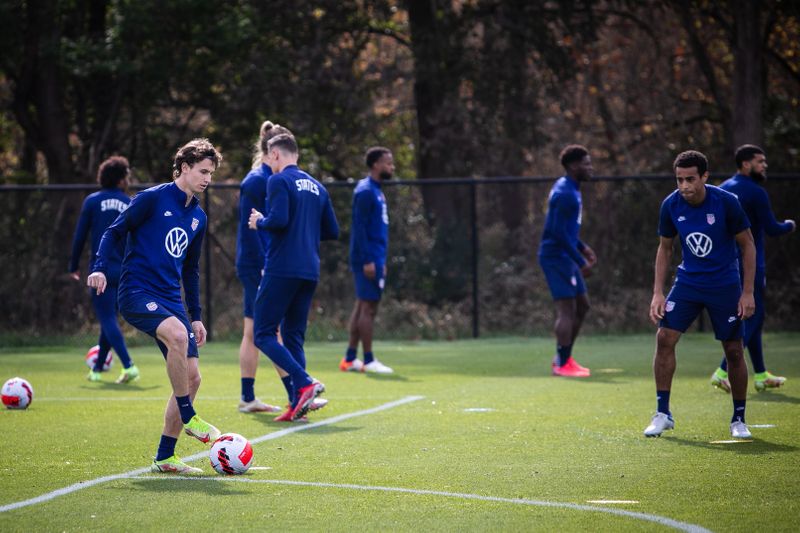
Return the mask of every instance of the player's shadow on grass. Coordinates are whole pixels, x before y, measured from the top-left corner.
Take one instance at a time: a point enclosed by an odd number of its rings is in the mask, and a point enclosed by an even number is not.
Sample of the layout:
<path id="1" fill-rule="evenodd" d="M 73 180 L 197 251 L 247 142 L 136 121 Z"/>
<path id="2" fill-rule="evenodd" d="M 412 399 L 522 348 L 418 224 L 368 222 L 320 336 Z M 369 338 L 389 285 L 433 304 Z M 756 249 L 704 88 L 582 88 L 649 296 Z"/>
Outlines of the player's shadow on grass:
<path id="1" fill-rule="evenodd" d="M 360 427 L 347 427 L 339 425 L 330 425 L 315 427 L 303 430 L 300 434 L 330 434 L 341 433 L 360 430 Z M 285 422 L 274 422 L 271 418 L 266 420 L 262 420 L 262 422 L 267 428 L 278 430 L 292 428 L 296 426 L 305 426 L 325 419 L 316 417 L 309 420 L 309 422 L 295 422 L 290 425 Z"/>
<path id="2" fill-rule="evenodd" d="M 753 403 L 757 402 L 772 403 L 779 403 L 800 404 L 800 398 L 790 396 L 780 393 L 767 392 L 755 395 L 748 398 L 748 401 Z"/>
<path id="3" fill-rule="evenodd" d="M 724 452 L 731 452 L 743 455 L 759 455 L 773 453 L 788 453 L 795 452 L 799 449 L 795 446 L 774 443 L 756 438 L 751 442 L 744 442 L 732 444 L 714 444 L 705 441 L 684 439 L 672 436 L 663 438 L 680 445 L 704 448 Z"/>
<path id="4" fill-rule="evenodd" d="M 412 380 L 405 376 L 400 375 L 396 374 L 384 374 L 366 373 L 365 376 L 368 379 L 372 379 L 378 381 L 386 381 L 409 382 L 419 381 L 417 380 Z"/>
<path id="5" fill-rule="evenodd" d="M 234 485 L 240 485 L 235 483 L 228 483 L 211 478 L 209 479 L 200 478 L 191 480 L 183 479 L 132 479 L 130 487 L 118 487 L 122 490 L 133 490 L 160 493 L 166 493 L 173 494 L 177 492 L 190 493 L 199 493 L 217 496 L 233 496 L 250 494 L 246 491 L 240 490 Z"/>
<path id="6" fill-rule="evenodd" d="M 162 388 L 158 385 L 141 386 L 135 383 L 122 384 L 118 384 L 111 382 L 102 382 L 98 383 L 96 382 L 90 385 L 89 384 L 81 385 L 82 390 L 96 391 L 98 390 L 107 391 L 111 390 L 120 392 L 131 391 L 145 391 Z"/>

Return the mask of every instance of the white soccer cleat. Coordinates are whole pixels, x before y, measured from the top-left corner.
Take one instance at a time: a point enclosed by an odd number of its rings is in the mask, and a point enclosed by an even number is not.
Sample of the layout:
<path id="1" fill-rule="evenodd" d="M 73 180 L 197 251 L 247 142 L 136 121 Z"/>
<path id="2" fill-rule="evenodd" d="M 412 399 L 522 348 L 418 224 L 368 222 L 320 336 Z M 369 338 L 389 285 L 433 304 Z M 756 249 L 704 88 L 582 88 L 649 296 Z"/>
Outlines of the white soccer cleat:
<path id="1" fill-rule="evenodd" d="M 376 359 L 371 362 L 363 366 L 363 372 L 381 374 L 391 374 L 394 372 L 393 369 L 385 365 Z"/>
<path id="2" fill-rule="evenodd" d="M 748 439 L 752 438 L 752 435 L 748 428 L 746 424 L 740 421 L 735 422 L 731 423 L 730 428 L 732 438 L 743 439 Z"/>
<path id="3" fill-rule="evenodd" d="M 261 401 L 257 397 L 252 401 L 248 402 L 240 401 L 238 408 L 239 412 L 246 413 L 268 412 L 269 413 L 278 413 L 282 411 L 280 407 L 267 404 Z"/>
<path id="4" fill-rule="evenodd" d="M 674 421 L 670 415 L 664 413 L 658 412 L 653 417 L 649 426 L 644 431 L 644 435 L 647 437 L 658 437 L 666 430 L 670 430 L 674 429 Z"/>
<path id="5" fill-rule="evenodd" d="M 314 411 L 324 408 L 328 403 L 328 399 L 318 397 L 313 400 L 309 406 L 309 411 Z"/>

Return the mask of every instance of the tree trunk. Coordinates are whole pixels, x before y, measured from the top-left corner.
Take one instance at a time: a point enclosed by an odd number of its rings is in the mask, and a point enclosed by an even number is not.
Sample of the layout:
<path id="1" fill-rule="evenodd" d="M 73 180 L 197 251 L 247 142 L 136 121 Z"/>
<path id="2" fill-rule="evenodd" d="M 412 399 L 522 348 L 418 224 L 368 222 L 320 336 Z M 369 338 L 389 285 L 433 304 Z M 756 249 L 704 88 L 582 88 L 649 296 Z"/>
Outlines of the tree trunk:
<path id="1" fill-rule="evenodd" d="M 737 0 L 733 2 L 734 32 L 733 48 L 735 60 L 733 87 L 732 137 L 734 148 L 747 143 L 762 145 L 764 140 L 763 112 L 766 74 L 764 42 L 762 31 L 763 25 L 760 3 L 747 0 Z"/>

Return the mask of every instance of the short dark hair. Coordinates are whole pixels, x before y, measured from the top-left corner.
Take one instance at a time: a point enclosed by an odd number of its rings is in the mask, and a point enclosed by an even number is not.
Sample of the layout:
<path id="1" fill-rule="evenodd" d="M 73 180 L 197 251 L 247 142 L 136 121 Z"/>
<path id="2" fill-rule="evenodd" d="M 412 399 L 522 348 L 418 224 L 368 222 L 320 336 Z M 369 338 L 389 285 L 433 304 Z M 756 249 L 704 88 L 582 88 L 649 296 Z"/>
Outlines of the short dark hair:
<path id="1" fill-rule="evenodd" d="M 751 144 L 746 144 L 737 148 L 735 152 L 735 159 L 737 168 L 741 169 L 744 162 L 751 161 L 757 154 L 766 155 L 764 151 L 759 147 L 755 145 Z"/>
<path id="2" fill-rule="evenodd" d="M 693 150 L 689 150 L 681 153 L 677 156 L 673 164 L 673 171 L 678 168 L 686 168 L 697 167 L 699 176 L 704 175 L 708 169 L 708 161 L 705 155 L 698 151 Z"/>
<path id="3" fill-rule="evenodd" d="M 130 169 L 129 161 L 124 156 L 111 156 L 101 163 L 97 173 L 97 180 L 102 188 L 114 188 L 118 187 L 119 183 L 129 175 Z"/>
<path id="4" fill-rule="evenodd" d="M 180 176 L 182 171 L 182 164 L 185 163 L 191 167 L 205 159 L 211 159 L 215 166 L 215 169 L 221 165 L 223 158 L 221 154 L 207 138 L 196 138 L 182 146 L 176 153 L 173 164 L 173 177 L 176 178 Z"/>
<path id="5" fill-rule="evenodd" d="M 561 164 L 565 169 L 574 162 L 579 162 L 590 153 L 587 148 L 581 145 L 574 144 L 570 144 L 563 149 L 559 155 Z"/>
<path id="6" fill-rule="evenodd" d="M 365 160 L 366 166 L 371 169 L 375 163 L 379 161 L 384 154 L 391 154 L 391 151 L 387 148 L 379 146 L 375 146 L 369 148 L 366 153 Z"/>
<path id="7" fill-rule="evenodd" d="M 282 133 L 271 138 L 267 144 L 267 151 L 270 152 L 274 149 L 278 149 L 293 154 L 297 154 L 299 150 L 296 140 L 292 134 Z"/>

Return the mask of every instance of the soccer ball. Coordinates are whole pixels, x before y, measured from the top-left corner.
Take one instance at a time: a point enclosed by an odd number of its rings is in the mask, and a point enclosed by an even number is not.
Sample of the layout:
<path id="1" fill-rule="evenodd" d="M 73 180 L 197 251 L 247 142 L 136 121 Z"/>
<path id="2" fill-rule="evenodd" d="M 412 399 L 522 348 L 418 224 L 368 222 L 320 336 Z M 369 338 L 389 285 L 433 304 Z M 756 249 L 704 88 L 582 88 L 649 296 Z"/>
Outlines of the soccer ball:
<path id="1" fill-rule="evenodd" d="M 226 475 L 237 475 L 245 473 L 249 468 L 252 462 L 253 452 L 252 448 L 248 440 L 239 434 L 233 433 L 224 433 L 212 444 L 209 455 L 211 465 L 218 473 Z"/>
<path id="2" fill-rule="evenodd" d="M 85 359 L 86 365 L 91 369 L 93 369 L 98 356 L 99 350 L 99 345 L 94 345 L 87 353 Z M 113 363 L 113 350 L 110 349 L 107 355 L 106 360 L 103 366 L 102 371 L 108 371 L 111 367 Z"/>
<path id="3" fill-rule="evenodd" d="M 22 378 L 18 377 L 14 377 L 5 382 L 2 388 L 2 403 L 9 409 L 26 409 L 31 403 L 33 399 L 33 389 L 29 382 Z"/>

